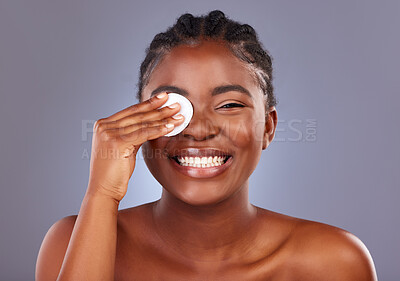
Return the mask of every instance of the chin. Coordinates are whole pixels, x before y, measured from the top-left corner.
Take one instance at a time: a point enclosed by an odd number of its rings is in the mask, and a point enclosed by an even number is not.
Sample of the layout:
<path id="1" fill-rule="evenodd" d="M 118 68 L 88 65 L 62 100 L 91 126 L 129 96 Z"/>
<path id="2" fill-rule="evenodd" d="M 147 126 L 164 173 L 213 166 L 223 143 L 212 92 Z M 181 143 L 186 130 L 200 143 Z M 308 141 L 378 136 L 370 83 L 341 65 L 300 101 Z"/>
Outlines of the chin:
<path id="1" fill-rule="evenodd" d="M 211 206 L 219 203 L 229 197 L 231 192 L 230 192 L 221 186 L 214 186 L 210 183 L 199 183 L 191 183 L 189 187 L 182 186 L 172 187 L 167 186 L 163 188 L 172 195 L 181 201 L 187 204 L 194 206 Z"/>

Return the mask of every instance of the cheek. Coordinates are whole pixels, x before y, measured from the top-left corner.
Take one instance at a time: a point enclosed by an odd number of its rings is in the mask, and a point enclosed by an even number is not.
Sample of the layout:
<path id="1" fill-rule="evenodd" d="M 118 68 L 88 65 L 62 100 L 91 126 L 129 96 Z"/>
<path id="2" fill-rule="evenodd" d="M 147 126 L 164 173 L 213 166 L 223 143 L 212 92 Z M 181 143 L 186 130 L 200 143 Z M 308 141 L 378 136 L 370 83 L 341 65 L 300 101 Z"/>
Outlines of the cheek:
<path id="1" fill-rule="evenodd" d="M 225 122 L 223 127 L 225 133 L 235 146 L 239 148 L 246 149 L 257 148 L 262 147 L 263 134 L 265 125 L 263 120 L 254 116 L 249 116 L 246 118 L 240 117 L 240 118 L 229 120 L 229 122 Z"/>

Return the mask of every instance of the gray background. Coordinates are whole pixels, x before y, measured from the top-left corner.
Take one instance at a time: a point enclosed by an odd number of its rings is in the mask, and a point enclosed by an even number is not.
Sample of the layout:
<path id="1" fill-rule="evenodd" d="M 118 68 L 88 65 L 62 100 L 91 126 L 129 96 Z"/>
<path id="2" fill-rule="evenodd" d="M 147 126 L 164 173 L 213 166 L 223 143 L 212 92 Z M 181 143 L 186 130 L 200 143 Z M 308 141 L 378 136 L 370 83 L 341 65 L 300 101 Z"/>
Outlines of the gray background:
<path id="1" fill-rule="evenodd" d="M 0 182 L 2 190 L 0 209 L 1 217 L 0 280 L 33 280 L 37 254 L 44 235 L 52 224 L 61 218 L 78 212 L 87 185 L 93 121 L 108 116 L 134 103 L 138 70 L 146 48 L 155 34 L 165 30 L 182 13 L 204 14 L 213 9 L 221 9 L 231 18 L 253 26 L 274 59 L 275 89 L 279 102 L 277 107 L 279 123 L 276 139 L 263 154 L 261 161 L 251 178 L 250 195 L 253 204 L 285 214 L 335 225 L 354 233 L 367 245 L 374 259 L 380 280 L 400 280 L 399 205 L 399 130 L 398 121 L 399 95 L 400 1 L 201 1 L 106 1 L 2 1 L 0 5 L 0 79 L 1 157 Z M 121 203 L 121 209 L 159 199 L 161 188 L 140 159 L 129 185 L 128 193 Z"/>

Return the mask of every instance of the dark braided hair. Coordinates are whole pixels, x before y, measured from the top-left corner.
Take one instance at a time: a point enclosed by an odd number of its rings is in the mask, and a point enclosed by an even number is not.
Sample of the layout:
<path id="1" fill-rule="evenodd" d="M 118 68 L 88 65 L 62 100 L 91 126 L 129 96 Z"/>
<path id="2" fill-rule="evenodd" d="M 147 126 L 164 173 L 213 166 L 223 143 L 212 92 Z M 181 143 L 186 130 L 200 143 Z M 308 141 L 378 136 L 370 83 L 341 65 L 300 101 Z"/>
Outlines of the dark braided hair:
<path id="1" fill-rule="evenodd" d="M 267 107 L 275 106 L 277 103 L 273 90 L 272 79 L 272 66 L 271 57 L 268 52 L 263 47 L 254 29 L 249 24 L 242 24 L 227 18 L 223 12 L 215 9 L 205 16 L 195 17 L 189 13 L 181 15 L 173 26 L 168 28 L 166 32 L 163 32 L 156 35 L 150 45 L 146 50 L 146 56 L 140 67 L 140 75 L 139 79 L 137 97 L 140 102 L 142 91 L 149 81 L 150 76 L 152 72 L 163 57 L 167 53 L 174 47 L 180 45 L 192 45 L 198 43 L 202 40 L 221 40 L 225 42 L 233 54 L 240 59 L 248 64 L 252 70 L 265 97 Z"/>

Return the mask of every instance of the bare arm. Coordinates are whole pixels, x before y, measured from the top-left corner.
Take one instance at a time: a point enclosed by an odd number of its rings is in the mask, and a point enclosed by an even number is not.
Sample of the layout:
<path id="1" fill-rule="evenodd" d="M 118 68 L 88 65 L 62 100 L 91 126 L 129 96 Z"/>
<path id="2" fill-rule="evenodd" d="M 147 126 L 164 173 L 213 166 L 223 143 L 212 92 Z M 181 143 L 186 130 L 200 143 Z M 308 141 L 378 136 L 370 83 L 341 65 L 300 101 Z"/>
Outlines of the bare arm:
<path id="1" fill-rule="evenodd" d="M 111 198 L 98 194 L 94 195 L 86 194 L 82 202 L 79 214 L 76 218 L 70 217 L 64 218 L 53 225 L 47 234 L 42 244 L 38 258 L 36 268 L 36 281 L 59 280 L 114 280 L 114 267 L 116 250 L 117 224 L 118 207 L 119 203 Z"/>
<path id="2" fill-rule="evenodd" d="M 182 123 L 184 118 L 176 119 L 170 117 L 179 111 L 179 107 L 166 107 L 158 109 L 167 99 L 167 95 L 160 98 L 154 97 L 149 100 L 127 108 L 109 117 L 98 120 L 94 127 L 89 183 L 79 213 L 75 222 L 69 218 L 65 218 L 53 225 L 45 237 L 39 252 L 36 268 L 36 281 L 70 281 L 91 280 L 95 281 L 114 280 L 114 269 L 116 253 L 118 205 L 127 192 L 128 182 L 134 170 L 136 159 L 136 154 L 140 146 L 146 141 L 160 137 L 173 130 L 174 125 Z"/>
<path id="3" fill-rule="evenodd" d="M 97 194 L 95 195 L 86 194 L 83 200 L 79 214 L 76 221 L 60 272 L 57 281 L 72 280 L 114 280 L 114 267 L 116 251 L 117 229 L 118 202 L 111 198 Z"/>

